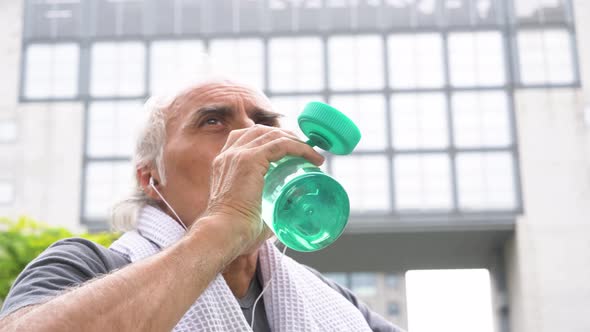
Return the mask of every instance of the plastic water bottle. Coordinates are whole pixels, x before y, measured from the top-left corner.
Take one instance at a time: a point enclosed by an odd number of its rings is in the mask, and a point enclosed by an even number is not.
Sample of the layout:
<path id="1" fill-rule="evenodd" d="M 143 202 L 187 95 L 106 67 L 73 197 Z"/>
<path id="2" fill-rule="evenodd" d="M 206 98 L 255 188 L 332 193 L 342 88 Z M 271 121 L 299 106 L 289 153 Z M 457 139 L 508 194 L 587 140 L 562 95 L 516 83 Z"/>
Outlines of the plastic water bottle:
<path id="1" fill-rule="evenodd" d="M 293 250 L 307 252 L 323 249 L 338 239 L 347 224 L 350 208 L 349 199 L 345 190 L 335 179 L 324 173 L 315 165 L 300 157 L 288 156 L 276 162 L 272 163 L 265 177 L 262 201 L 262 218 L 273 231 L 280 241 Z M 329 105 L 319 102 L 310 102 L 298 118 L 299 127 L 308 138 L 307 144 L 318 147 L 333 154 L 344 155 L 351 153 L 360 140 L 361 136 L 359 129 L 348 117 Z"/>

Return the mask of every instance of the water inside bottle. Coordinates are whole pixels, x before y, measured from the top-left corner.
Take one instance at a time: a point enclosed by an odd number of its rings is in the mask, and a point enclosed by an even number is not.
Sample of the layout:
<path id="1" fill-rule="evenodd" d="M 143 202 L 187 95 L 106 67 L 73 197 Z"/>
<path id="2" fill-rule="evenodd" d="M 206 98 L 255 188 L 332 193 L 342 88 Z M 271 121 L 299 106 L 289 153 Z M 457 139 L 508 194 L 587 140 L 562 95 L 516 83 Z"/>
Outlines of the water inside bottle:
<path id="1" fill-rule="evenodd" d="M 292 249 L 300 251 L 313 251 L 322 249 L 335 241 L 342 233 L 349 215 L 349 202 L 347 194 L 339 183 L 324 173 L 312 173 L 300 175 L 290 181 L 282 188 L 282 192 L 275 202 L 273 219 L 273 226 L 276 236 L 285 244 Z"/>

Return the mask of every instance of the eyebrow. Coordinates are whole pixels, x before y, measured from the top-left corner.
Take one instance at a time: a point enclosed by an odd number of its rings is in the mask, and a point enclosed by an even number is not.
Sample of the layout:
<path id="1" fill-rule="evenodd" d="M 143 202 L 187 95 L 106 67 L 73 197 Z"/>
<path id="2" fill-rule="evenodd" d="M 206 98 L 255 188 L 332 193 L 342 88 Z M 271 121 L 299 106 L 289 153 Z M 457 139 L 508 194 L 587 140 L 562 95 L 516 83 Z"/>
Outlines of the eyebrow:
<path id="1" fill-rule="evenodd" d="M 183 129 L 196 128 L 199 126 L 202 119 L 213 115 L 225 119 L 231 118 L 234 114 L 234 112 L 230 106 L 224 105 L 208 105 L 200 108 L 193 112 L 189 116 L 189 120 L 183 125 Z M 259 107 L 253 107 L 249 113 L 249 117 L 257 123 L 265 121 L 269 121 L 273 122 L 273 125 L 278 125 L 278 119 L 282 117 L 282 114 Z"/>

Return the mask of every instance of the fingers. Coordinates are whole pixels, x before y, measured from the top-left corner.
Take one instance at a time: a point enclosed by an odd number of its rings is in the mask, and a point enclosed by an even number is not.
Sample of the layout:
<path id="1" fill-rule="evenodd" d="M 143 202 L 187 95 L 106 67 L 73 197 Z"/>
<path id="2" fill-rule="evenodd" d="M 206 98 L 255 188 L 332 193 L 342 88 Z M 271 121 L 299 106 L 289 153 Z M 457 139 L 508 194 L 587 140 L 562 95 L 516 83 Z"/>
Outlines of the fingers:
<path id="1" fill-rule="evenodd" d="M 256 144 L 249 144 L 252 146 L 260 145 L 277 138 L 285 136 L 289 136 L 296 141 L 301 141 L 296 134 L 291 131 L 274 127 L 259 125 L 254 125 L 256 126 L 231 131 L 222 151 L 230 148 L 245 145 L 250 143 L 256 140 Z"/>
<path id="2" fill-rule="evenodd" d="M 324 162 L 324 157 L 307 144 L 292 139 L 287 137 L 281 137 L 254 148 L 256 152 L 261 155 L 270 162 L 277 161 L 288 155 L 301 157 L 313 163 L 318 166 Z"/>

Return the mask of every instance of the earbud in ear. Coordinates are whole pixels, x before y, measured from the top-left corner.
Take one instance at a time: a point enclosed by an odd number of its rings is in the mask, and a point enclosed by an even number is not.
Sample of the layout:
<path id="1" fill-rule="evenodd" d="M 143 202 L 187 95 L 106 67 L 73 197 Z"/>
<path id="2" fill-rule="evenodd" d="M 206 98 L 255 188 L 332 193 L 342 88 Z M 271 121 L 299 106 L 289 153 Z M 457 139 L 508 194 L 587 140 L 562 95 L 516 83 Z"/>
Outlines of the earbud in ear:
<path id="1" fill-rule="evenodd" d="M 155 186 L 155 182 L 153 178 L 154 177 L 150 177 L 149 181 L 149 185 L 151 186 Z"/>

